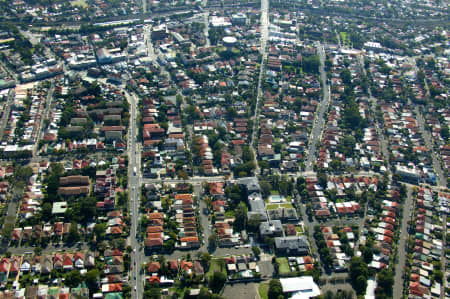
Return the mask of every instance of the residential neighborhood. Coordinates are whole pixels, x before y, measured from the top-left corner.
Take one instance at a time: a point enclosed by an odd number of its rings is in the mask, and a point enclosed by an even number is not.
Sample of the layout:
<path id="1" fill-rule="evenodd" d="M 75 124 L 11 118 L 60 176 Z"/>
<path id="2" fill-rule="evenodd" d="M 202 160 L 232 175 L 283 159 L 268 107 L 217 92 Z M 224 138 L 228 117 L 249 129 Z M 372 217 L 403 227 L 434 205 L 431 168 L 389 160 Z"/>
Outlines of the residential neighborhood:
<path id="1" fill-rule="evenodd" d="M 254 299 L 307 298 L 450 298 L 449 238 L 450 160 L 450 76 L 449 7 L 446 1 L 423 1 L 209 0 L 182 1 L 114 0 L 0 0 L 0 235 L 0 298 L 245 298 Z"/>

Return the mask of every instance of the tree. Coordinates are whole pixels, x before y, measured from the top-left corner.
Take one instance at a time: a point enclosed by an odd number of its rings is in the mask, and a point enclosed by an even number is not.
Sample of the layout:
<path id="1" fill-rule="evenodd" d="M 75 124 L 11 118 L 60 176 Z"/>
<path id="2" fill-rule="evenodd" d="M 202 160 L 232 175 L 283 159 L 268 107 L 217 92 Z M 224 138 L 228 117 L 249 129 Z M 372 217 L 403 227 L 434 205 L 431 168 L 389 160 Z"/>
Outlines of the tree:
<path id="1" fill-rule="evenodd" d="M 356 256 L 351 259 L 349 270 L 349 274 L 352 285 L 357 293 L 358 295 L 363 294 L 364 294 L 367 284 L 367 280 L 369 273 L 367 265 L 361 257 L 356 257 Z"/>
<path id="2" fill-rule="evenodd" d="M 349 70 L 349 69 L 345 68 L 347 69 L 342 70 L 340 74 L 340 76 L 342 80 L 342 82 L 346 85 L 351 85 L 351 74 Z"/>
<path id="3" fill-rule="evenodd" d="M 259 247 L 255 246 L 253 246 L 252 249 L 253 252 L 256 257 L 259 257 L 261 253 L 261 251 Z"/>
<path id="4" fill-rule="evenodd" d="M 367 246 L 363 246 L 361 249 L 363 258 L 365 263 L 368 264 L 372 261 L 373 257 L 373 252 L 372 248 Z"/>
<path id="5" fill-rule="evenodd" d="M 277 279 L 272 279 L 269 283 L 268 295 L 268 299 L 278 299 L 280 295 L 282 295 L 283 294 L 281 282 Z"/>
<path id="6" fill-rule="evenodd" d="M 52 206 L 49 202 L 45 202 L 42 207 L 42 218 L 45 222 L 49 221 L 52 216 Z"/>
<path id="7" fill-rule="evenodd" d="M 67 239 L 69 243 L 74 243 L 79 241 L 80 239 L 80 235 L 78 231 L 78 227 L 76 223 L 71 223 L 70 229 L 69 230 L 68 239 Z"/>
<path id="8" fill-rule="evenodd" d="M 235 220 L 233 224 L 235 231 L 239 231 L 244 230 L 246 229 L 247 221 L 247 208 L 245 204 L 246 203 L 240 202 L 235 212 Z"/>
<path id="9" fill-rule="evenodd" d="M 90 290 L 96 290 L 98 286 L 98 279 L 100 275 L 100 274 L 99 270 L 94 268 L 94 269 L 89 270 L 86 274 L 86 280 L 85 280 L 87 285 Z"/>
<path id="10" fill-rule="evenodd" d="M 261 180 L 263 181 L 260 181 L 259 185 L 261 186 L 261 190 L 263 194 L 263 196 L 269 196 L 270 194 L 270 190 L 272 190 L 272 185 L 270 184 L 271 183 L 265 180 Z"/>
<path id="11" fill-rule="evenodd" d="M 65 278 L 65 283 L 68 287 L 73 288 L 77 287 L 82 281 L 82 278 L 80 272 L 77 270 L 73 270 L 67 274 Z"/>
<path id="12" fill-rule="evenodd" d="M 356 280 L 353 284 L 354 290 L 355 288 L 356 293 L 361 295 L 365 293 L 367 286 L 367 279 L 365 276 L 361 275 L 359 276 L 358 276 Z"/>
<path id="13" fill-rule="evenodd" d="M 376 296 L 377 298 L 388 297 L 392 297 L 394 280 L 394 275 L 390 269 L 384 268 L 377 276 L 377 283 Z"/>
<path id="14" fill-rule="evenodd" d="M 208 269 L 212 258 L 210 254 L 208 253 L 202 253 L 201 256 L 201 260 L 204 264 L 205 265 L 206 265 Z"/>
<path id="15" fill-rule="evenodd" d="M 215 293 L 219 293 L 219 292 L 223 287 L 226 281 L 226 276 L 224 273 L 220 272 L 214 272 L 209 282 L 209 286 L 211 290 Z"/>
<path id="16" fill-rule="evenodd" d="M 101 241 L 104 238 L 106 230 L 106 224 L 104 223 L 102 224 L 95 224 L 94 229 L 94 233 L 97 239 L 97 242 Z"/>
<path id="17" fill-rule="evenodd" d="M 177 174 L 179 178 L 184 179 L 182 180 L 187 180 L 188 178 L 189 177 L 187 172 L 183 170 L 178 170 Z"/>
<path id="18" fill-rule="evenodd" d="M 217 245 L 217 235 L 214 233 L 212 233 L 208 238 L 208 246 L 212 249 L 214 249 Z"/>
<path id="19" fill-rule="evenodd" d="M 317 179 L 319 184 L 322 188 L 326 189 L 327 185 L 327 175 L 325 171 L 320 169 L 317 175 Z"/>
<path id="20" fill-rule="evenodd" d="M 448 140 L 450 135 L 449 130 L 449 128 L 447 124 L 443 124 L 440 132 L 441 136 L 444 140 L 445 141 L 447 141 Z"/>
<path id="21" fill-rule="evenodd" d="M 259 228 L 261 221 L 261 215 L 259 214 L 255 214 L 251 215 L 247 222 L 247 230 L 251 232 L 257 232 Z"/>
<path id="22" fill-rule="evenodd" d="M 143 298 L 146 299 L 159 299 L 161 298 L 161 294 L 159 288 L 159 287 L 152 286 L 152 287 L 145 291 L 144 290 Z"/>

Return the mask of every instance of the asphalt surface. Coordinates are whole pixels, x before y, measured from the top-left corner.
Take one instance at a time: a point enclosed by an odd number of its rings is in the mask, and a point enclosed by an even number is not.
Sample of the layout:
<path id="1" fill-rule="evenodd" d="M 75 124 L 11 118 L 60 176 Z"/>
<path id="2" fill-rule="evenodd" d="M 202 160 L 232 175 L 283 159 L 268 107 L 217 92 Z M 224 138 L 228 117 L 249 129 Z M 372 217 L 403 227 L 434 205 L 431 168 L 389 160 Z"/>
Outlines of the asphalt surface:
<path id="1" fill-rule="evenodd" d="M 316 160 L 318 144 L 320 140 L 323 129 L 326 121 L 324 118 L 324 114 L 328 109 L 330 101 L 330 88 L 327 82 L 327 78 L 326 73 L 324 69 L 325 57 L 325 53 L 324 46 L 318 42 L 316 46 L 320 61 L 320 68 L 319 66 L 320 78 L 322 83 L 323 97 L 316 112 L 315 118 L 309 141 L 308 146 L 307 158 L 305 167 L 307 171 L 312 171 L 314 162 Z"/>
<path id="2" fill-rule="evenodd" d="M 45 110 L 43 114 L 41 114 L 41 117 L 35 142 L 32 153 L 34 158 L 38 158 L 36 156 L 38 149 L 39 141 L 41 140 L 41 136 L 42 136 L 44 122 L 48 117 L 49 112 L 51 107 L 51 103 L 53 98 L 53 94 L 55 85 L 55 82 L 52 78 L 51 83 L 50 88 L 49 88 L 45 104 Z"/>
<path id="3" fill-rule="evenodd" d="M 9 92 L 7 101 L 5 105 L 5 111 L 4 109 L 3 115 L 1 121 L 0 140 L 2 140 L 3 139 L 4 131 L 10 116 L 12 103 L 14 99 L 15 95 L 15 91 L 12 87 Z"/>
<path id="4" fill-rule="evenodd" d="M 257 157 L 257 143 L 255 143 L 257 137 L 259 124 L 259 115 L 261 98 L 263 98 L 263 89 L 264 67 L 268 55 L 267 50 L 267 42 L 269 35 L 269 19 L 268 15 L 269 5 L 269 0 L 261 0 L 261 20 L 260 18 L 261 25 L 261 60 L 258 81 L 257 93 L 257 97 L 254 115 L 252 118 L 253 120 L 253 125 L 250 145 L 253 151 L 254 157 L 255 169 L 255 173 L 258 174 L 260 173 Z"/>
<path id="5" fill-rule="evenodd" d="M 437 185 L 447 187 L 447 183 L 445 175 L 442 169 L 440 161 L 436 152 L 433 146 L 433 141 L 429 131 L 425 129 L 425 121 L 422 114 L 417 106 L 415 108 L 416 118 L 426 146 L 429 150 L 431 154 L 432 158 L 432 162 L 434 171 L 437 178 Z"/>
<path id="6" fill-rule="evenodd" d="M 137 228 L 139 221 L 139 207 L 140 185 L 140 178 L 141 174 L 140 167 L 140 151 L 137 140 L 137 126 L 136 122 L 137 114 L 137 107 L 138 101 L 135 94 L 129 95 L 131 94 L 126 93 L 126 97 L 130 104 L 130 109 L 131 113 L 128 140 L 128 153 L 129 159 L 128 168 L 128 180 L 129 200 L 130 204 L 129 208 L 131 219 L 130 239 L 129 243 L 133 250 L 131 257 L 133 269 L 131 271 L 130 280 L 130 284 L 132 287 L 132 294 L 133 298 L 142 298 L 143 292 L 143 280 L 141 271 L 141 266 L 144 260 L 144 254 L 143 249 L 136 238 L 137 234 Z"/>
<path id="7" fill-rule="evenodd" d="M 385 161 L 387 161 L 387 168 L 391 171 L 391 167 L 389 161 L 390 156 L 388 143 L 382 131 L 381 126 L 383 124 L 379 124 L 375 118 L 374 120 L 375 126 L 378 137 L 380 144 L 380 148 Z M 370 107 L 372 115 L 375 116 L 376 114 L 377 99 L 376 98 L 372 96 L 371 90 L 372 89 L 368 88 L 368 92 L 370 101 Z M 364 75 L 367 75 L 364 63 L 364 58 L 361 54 L 359 57 L 359 63 L 361 68 Z"/>
<path id="8" fill-rule="evenodd" d="M 210 222 L 208 217 L 209 216 L 204 213 L 203 214 L 204 209 L 207 209 L 207 206 L 205 202 L 202 198 L 202 188 L 201 184 L 198 184 L 194 185 L 194 195 L 197 199 L 199 203 L 199 214 L 201 227 L 203 228 L 203 240 L 202 245 L 200 249 L 200 251 L 205 252 L 209 251 L 208 250 L 208 239 L 212 232 L 211 222 Z"/>
<path id="9" fill-rule="evenodd" d="M 407 191 L 407 197 L 403 207 L 403 211 L 400 232 L 397 255 L 398 257 L 398 261 L 396 265 L 396 269 L 394 279 L 393 294 L 393 298 L 402 298 L 404 282 L 404 278 L 403 278 L 406 259 L 408 253 L 406 249 L 408 238 L 409 237 L 408 230 L 408 221 L 411 220 L 412 212 L 413 208 L 412 188 L 408 186 Z"/>

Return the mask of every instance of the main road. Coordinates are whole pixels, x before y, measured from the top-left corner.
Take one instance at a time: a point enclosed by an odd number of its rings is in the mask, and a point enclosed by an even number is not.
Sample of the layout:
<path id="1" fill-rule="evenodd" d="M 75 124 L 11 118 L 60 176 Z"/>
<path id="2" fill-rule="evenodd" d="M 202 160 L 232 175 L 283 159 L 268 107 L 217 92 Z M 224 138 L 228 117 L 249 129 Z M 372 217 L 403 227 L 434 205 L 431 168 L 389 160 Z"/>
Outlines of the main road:
<path id="1" fill-rule="evenodd" d="M 140 150 L 137 139 L 137 126 L 136 122 L 137 118 L 137 109 L 138 101 L 135 94 L 126 93 L 126 97 L 129 102 L 131 114 L 128 135 L 128 179 L 129 201 L 129 210 L 131 219 L 130 238 L 130 245 L 133 250 L 131 259 L 133 269 L 131 270 L 130 281 L 130 285 L 135 287 L 132 289 L 133 298 L 142 298 L 143 292 L 143 281 L 142 277 L 141 266 L 144 260 L 144 253 L 137 239 L 137 233 L 139 217 L 140 178 Z"/>
<path id="2" fill-rule="evenodd" d="M 324 68 L 325 58 L 325 53 L 324 46 L 317 42 L 317 50 L 320 61 L 319 71 L 322 84 L 323 94 L 323 98 L 319 105 L 318 112 L 317 110 L 308 146 L 308 153 L 306 163 L 306 171 L 313 171 L 313 163 L 316 159 L 317 144 L 319 140 L 325 124 L 324 115 L 328 108 L 330 101 L 330 88 L 327 82 L 327 78 L 326 73 Z"/>

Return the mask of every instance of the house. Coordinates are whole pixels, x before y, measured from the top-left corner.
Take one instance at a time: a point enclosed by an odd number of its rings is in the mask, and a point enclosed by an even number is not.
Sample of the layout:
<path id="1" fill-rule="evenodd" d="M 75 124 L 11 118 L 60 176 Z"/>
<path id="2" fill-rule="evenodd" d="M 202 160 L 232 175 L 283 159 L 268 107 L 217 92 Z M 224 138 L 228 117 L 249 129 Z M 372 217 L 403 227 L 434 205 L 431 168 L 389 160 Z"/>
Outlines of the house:
<path id="1" fill-rule="evenodd" d="M 280 220 L 270 220 L 266 222 L 262 222 L 259 227 L 260 236 L 263 240 L 265 236 L 271 237 L 277 237 L 282 236 L 283 232 L 283 228 L 282 224 Z"/>
<path id="2" fill-rule="evenodd" d="M 305 236 L 300 236 L 277 237 L 275 239 L 275 247 L 277 251 L 277 252 L 291 255 L 293 254 L 304 255 L 308 255 L 309 253 L 309 243 Z"/>
<path id="3" fill-rule="evenodd" d="M 282 278 L 281 277 L 280 281 L 282 288 L 283 293 L 294 298 L 314 298 L 320 295 L 321 292 L 317 284 L 313 280 L 312 276 L 304 276 L 300 277 Z"/>
<path id="4" fill-rule="evenodd" d="M 160 263 L 158 262 L 151 262 L 147 265 L 147 269 L 148 273 L 157 273 L 160 269 Z"/>

